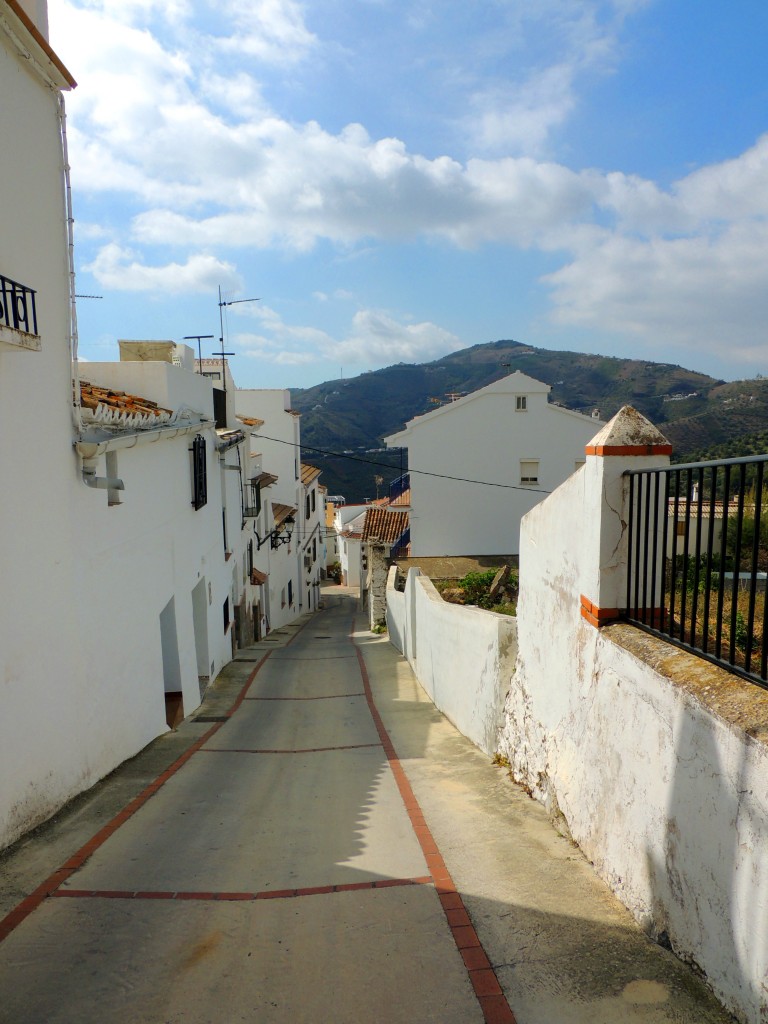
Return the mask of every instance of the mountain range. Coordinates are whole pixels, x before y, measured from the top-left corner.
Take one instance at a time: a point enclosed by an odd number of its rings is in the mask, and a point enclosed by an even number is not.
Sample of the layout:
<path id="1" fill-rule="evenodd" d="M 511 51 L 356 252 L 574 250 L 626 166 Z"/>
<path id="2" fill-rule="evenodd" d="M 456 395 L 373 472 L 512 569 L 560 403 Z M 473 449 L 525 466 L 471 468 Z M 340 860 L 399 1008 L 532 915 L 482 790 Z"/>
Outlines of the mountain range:
<path id="1" fill-rule="evenodd" d="M 389 481 L 407 467 L 399 452 L 384 450 L 382 438 L 401 429 L 407 421 L 518 370 L 551 386 L 550 401 L 588 415 L 597 408 L 601 419 L 608 420 L 626 403 L 634 406 L 660 428 L 673 444 L 673 462 L 765 451 L 768 438 L 768 378 L 726 382 L 673 364 L 540 349 L 508 339 L 466 348 L 430 363 L 398 364 L 350 378 L 328 381 L 310 388 L 292 390 L 292 408 L 302 413 L 302 456 L 323 470 L 322 481 L 331 494 L 343 494 L 350 504 L 385 494 Z"/>

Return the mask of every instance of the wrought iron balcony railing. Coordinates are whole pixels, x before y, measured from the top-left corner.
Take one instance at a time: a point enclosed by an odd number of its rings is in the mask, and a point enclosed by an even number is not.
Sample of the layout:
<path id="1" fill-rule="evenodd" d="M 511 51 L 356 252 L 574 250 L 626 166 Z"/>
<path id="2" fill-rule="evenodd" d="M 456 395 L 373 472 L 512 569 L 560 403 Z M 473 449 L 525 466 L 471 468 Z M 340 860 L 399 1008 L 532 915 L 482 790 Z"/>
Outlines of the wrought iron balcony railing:
<path id="1" fill-rule="evenodd" d="M 0 325 L 5 326 L 37 337 L 38 332 L 35 297 L 37 292 L 0 274 Z"/>

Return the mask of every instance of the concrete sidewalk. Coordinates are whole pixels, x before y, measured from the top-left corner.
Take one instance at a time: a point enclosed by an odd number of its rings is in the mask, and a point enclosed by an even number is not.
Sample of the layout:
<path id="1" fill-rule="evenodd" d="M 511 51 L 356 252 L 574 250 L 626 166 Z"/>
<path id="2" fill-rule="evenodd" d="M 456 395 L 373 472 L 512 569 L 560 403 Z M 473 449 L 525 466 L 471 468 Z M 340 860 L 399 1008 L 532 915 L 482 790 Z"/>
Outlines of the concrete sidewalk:
<path id="1" fill-rule="evenodd" d="M 352 623 L 357 601 L 344 587 L 325 589 L 325 608 L 245 651 L 223 673 L 195 717 L 157 741 L 0 860 L 0 1020 L 5 1024 L 115 1024 L 227 1024 L 231 1022 L 345 1024 L 367 1020 L 398 1024 L 499 1024 L 517 1019 L 520 1024 L 719 1023 L 731 1020 L 688 969 L 644 936 L 571 844 L 554 832 L 542 811 L 436 712 L 394 647 Z"/>

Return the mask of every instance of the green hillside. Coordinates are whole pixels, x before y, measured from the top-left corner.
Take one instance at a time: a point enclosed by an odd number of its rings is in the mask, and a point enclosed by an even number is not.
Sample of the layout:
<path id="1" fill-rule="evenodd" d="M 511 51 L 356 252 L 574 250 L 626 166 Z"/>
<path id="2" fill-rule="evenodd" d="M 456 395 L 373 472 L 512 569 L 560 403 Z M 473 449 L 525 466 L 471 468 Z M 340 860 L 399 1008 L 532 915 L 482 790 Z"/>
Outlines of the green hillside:
<path id="1" fill-rule="evenodd" d="M 768 380 L 760 379 L 727 383 L 672 364 L 539 349 L 512 341 L 500 341 L 471 347 L 427 364 L 399 364 L 346 380 L 328 381 L 308 389 L 292 391 L 293 407 L 302 413 L 302 439 L 306 458 L 323 469 L 322 481 L 332 493 L 343 493 L 349 502 L 376 496 L 375 475 L 381 475 L 386 480 L 379 493 L 385 493 L 387 482 L 400 473 L 400 453 L 380 451 L 383 437 L 401 429 L 407 421 L 449 400 L 447 395 L 473 392 L 516 370 L 551 385 L 550 401 L 587 414 L 597 407 L 606 421 L 624 404 L 634 405 L 666 434 L 674 445 L 674 461 L 684 461 L 716 445 L 737 444 L 741 437 L 749 451 L 755 435 L 768 428 Z M 307 450 L 312 447 L 346 455 L 344 459 Z M 386 463 L 389 468 L 369 463 Z"/>

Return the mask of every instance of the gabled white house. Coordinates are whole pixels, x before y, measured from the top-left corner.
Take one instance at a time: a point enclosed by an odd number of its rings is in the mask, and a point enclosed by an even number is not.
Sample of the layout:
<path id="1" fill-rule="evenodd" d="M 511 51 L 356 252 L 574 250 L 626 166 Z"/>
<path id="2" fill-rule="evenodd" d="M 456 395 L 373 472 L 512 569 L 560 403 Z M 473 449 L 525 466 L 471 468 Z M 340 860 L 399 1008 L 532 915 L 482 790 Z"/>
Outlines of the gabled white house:
<path id="1" fill-rule="evenodd" d="M 337 544 L 341 569 L 341 582 L 346 586 L 356 588 L 360 586 L 361 580 L 361 552 L 362 536 L 368 505 L 344 505 L 336 508 L 334 515 L 334 528 L 337 538 Z"/>
<path id="2" fill-rule="evenodd" d="M 520 518 L 584 462 L 584 448 L 601 421 L 548 403 L 549 386 L 518 371 L 482 389 L 410 421 L 403 431 L 385 438 L 387 446 L 408 448 L 411 501 L 410 530 L 412 556 L 518 554 Z"/>

